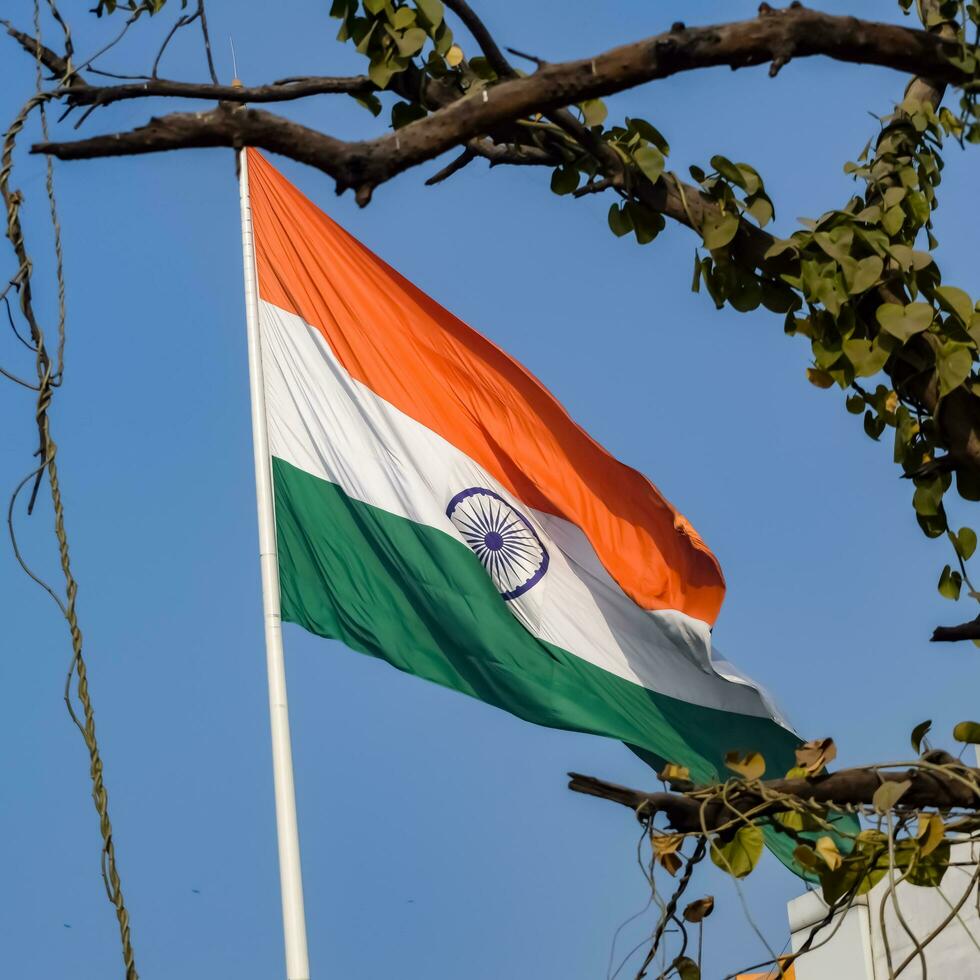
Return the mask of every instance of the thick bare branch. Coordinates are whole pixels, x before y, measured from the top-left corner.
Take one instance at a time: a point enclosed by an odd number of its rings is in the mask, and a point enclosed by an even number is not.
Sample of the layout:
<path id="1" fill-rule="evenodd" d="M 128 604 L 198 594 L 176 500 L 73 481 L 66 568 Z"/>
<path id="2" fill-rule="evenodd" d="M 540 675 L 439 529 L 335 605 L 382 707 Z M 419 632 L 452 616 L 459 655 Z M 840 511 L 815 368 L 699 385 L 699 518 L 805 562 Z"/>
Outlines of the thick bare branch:
<path id="1" fill-rule="evenodd" d="M 592 59 L 547 65 L 528 77 L 508 77 L 492 87 L 463 95 L 455 87 L 435 82 L 428 104 L 440 107 L 422 120 L 374 140 L 347 143 L 257 110 L 168 115 L 132 132 L 67 143 L 41 144 L 34 149 L 68 160 L 150 152 L 192 146 L 255 145 L 313 165 L 335 178 L 339 191 L 353 186 L 360 204 L 369 201 L 374 188 L 400 173 L 454 148 L 467 146 L 496 163 L 557 163 L 549 150 L 513 148 L 509 134 L 515 121 L 543 112 L 598 160 L 604 177 L 615 182 L 621 175 L 621 159 L 563 107 L 681 71 L 723 64 L 739 67 L 780 58 L 826 55 L 840 60 L 867 62 L 921 73 L 908 94 L 938 104 L 946 81 L 963 81 L 963 76 L 946 58 L 953 51 L 949 39 L 936 34 L 793 8 L 780 11 L 768 9 L 752 20 L 713 27 L 680 29 L 609 51 Z M 980 406 L 967 390 L 953 392 L 941 403 L 933 375 L 921 372 L 907 379 L 895 378 L 937 419 L 950 452 L 964 466 L 980 469 Z M 324 91 L 355 91 L 369 80 L 356 79 L 298 79 L 252 89 L 190 85 L 159 80 L 157 94 L 219 95 L 227 101 L 260 101 Z M 716 207 L 696 189 L 669 175 L 654 185 L 641 180 L 630 192 L 675 221 L 700 229 Z M 761 268 L 773 237 L 744 220 L 737 241 L 740 258 Z M 454 0 L 453 8 L 487 51 L 498 57 L 499 49 L 468 4 Z M 140 83 L 103 89 L 72 88 L 66 99 L 100 99 L 99 92 L 125 91 L 133 98 L 154 93 L 151 85 Z M 512 70 L 501 54 L 497 68 Z"/>
<path id="2" fill-rule="evenodd" d="M 883 782 L 910 782 L 909 788 L 902 794 L 900 804 L 903 808 L 974 809 L 980 804 L 980 797 L 953 773 L 934 769 L 910 769 L 899 771 L 882 771 L 873 767 L 847 769 L 805 779 L 778 779 L 736 787 L 726 794 L 724 801 L 695 793 L 665 792 L 644 792 L 571 772 L 569 786 L 574 791 L 613 801 L 646 815 L 664 814 L 673 828 L 680 832 L 698 832 L 702 830 L 702 815 L 706 829 L 711 830 L 729 823 L 735 811 L 760 816 L 785 810 L 787 797 L 820 805 L 853 806 L 871 806 L 874 794 Z M 956 772 L 980 783 L 980 770 L 957 766 Z M 942 761 L 945 767 L 956 761 L 942 752 Z"/>
<path id="3" fill-rule="evenodd" d="M 508 79 L 491 88 L 457 100 L 400 131 L 403 150 L 397 163 L 378 167 L 372 176 L 378 183 L 453 146 L 532 113 L 545 113 L 583 100 L 611 94 L 650 81 L 686 71 L 721 65 L 737 68 L 766 63 L 779 56 L 803 57 L 821 55 L 844 61 L 873 64 L 929 76 L 940 81 L 963 82 L 967 77 L 946 58 L 956 51 L 946 40 L 923 31 L 819 13 L 799 7 L 781 11 L 772 11 L 751 20 L 667 33 L 619 47 L 592 58 L 546 65 L 530 76 Z M 267 98 L 283 94 L 274 86 L 259 86 Z M 64 144 L 52 144 L 42 150 L 63 156 Z M 228 101 L 239 101 L 245 96 L 228 94 Z M 181 86 L 168 94 L 188 94 Z M 213 93 L 220 87 L 203 87 Z M 197 88 L 193 97 L 204 97 Z"/>
<path id="4" fill-rule="evenodd" d="M 377 87 L 366 75 L 350 76 L 308 76 L 291 78 L 251 87 L 177 81 L 153 77 L 117 85 L 97 86 L 76 75 L 62 93 L 69 106 L 105 106 L 121 101 L 158 97 L 195 99 L 241 103 L 265 103 L 287 101 L 323 94 L 365 95 L 377 91 Z M 63 78 L 69 69 L 66 60 L 42 44 L 40 50 L 41 63 L 57 78 Z M 35 38 L 17 29 L 5 21 L 0 21 L 10 35 L 33 57 L 38 47 Z M 190 16 L 200 17 L 200 12 Z"/>
<path id="5" fill-rule="evenodd" d="M 107 105 L 121 101 L 157 97 L 169 97 L 233 102 L 242 104 L 280 102 L 326 94 L 364 95 L 377 91 L 377 86 L 366 76 L 312 76 L 250 87 L 186 82 L 156 78 L 110 86 L 73 86 L 65 92 L 67 102 L 72 105 Z"/>
<path id="6" fill-rule="evenodd" d="M 967 640 L 973 640 L 980 641 L 980 616 L 978 618 L 962 624 L 950 627 L 936 627 L 931 638 L 932 642 L 957 642 Z"/>
<path id="7" fill-rule="evenodd" d="M 207 112 L 173 114 L 153 119 L 146 125 L 130 132 L 96 137 L 64 144 L 62 152 L 56 152 L 53 145 L 36 147 L 34 151 L 51 152 L 63 159 L 83 159 L 119 155 L 133 155 L 183 148 L 256 146 L 285 155 L 315 167 L 334 178 L 340 190 L 354 185 L 354 175 L 363 168 L 371 143 L 347 143 L 263 110 L 247 109 L 223 103 Z"/>

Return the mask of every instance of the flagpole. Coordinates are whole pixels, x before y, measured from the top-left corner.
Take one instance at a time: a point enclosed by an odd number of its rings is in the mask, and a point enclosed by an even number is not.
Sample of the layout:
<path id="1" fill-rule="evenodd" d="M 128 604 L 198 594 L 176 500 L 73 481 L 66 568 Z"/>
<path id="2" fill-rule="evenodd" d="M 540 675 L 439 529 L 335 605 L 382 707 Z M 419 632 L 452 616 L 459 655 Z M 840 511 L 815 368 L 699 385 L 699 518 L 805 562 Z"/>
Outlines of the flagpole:
<path id="1" fill-rule="evenodd" d="M 258 296 L 246 153 L 244 149 L 238 152 L 248 356 L 260 558 L 270 713 L 275 803 L 287 980 L 310 980 L 296 808 L 281 626 L 279 580 L 271 460 L 269 451 L 258 308 Z"/>

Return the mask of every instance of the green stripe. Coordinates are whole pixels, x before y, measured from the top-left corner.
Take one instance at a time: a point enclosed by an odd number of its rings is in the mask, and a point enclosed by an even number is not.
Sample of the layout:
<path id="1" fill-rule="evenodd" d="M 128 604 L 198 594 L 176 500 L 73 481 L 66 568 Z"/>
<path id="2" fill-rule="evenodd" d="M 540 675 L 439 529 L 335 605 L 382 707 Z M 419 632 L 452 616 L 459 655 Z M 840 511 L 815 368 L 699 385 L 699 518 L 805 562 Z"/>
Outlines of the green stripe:
<path id="1" fill-rule="evenodd" d="M 613 737 L 630 745 L 655 766 L 667 761 L 687 766 L 698 782 L 718 777 L 726 750 L 758 750 L 765 756 L 770 774 L 783 774 L 792 764 L 797 738 L 771 720 L 702 707 L 647 690 L 532 636 L 509 611 L 473 552 L 451 535 L 354 500 L 334 485 L 273 458 L 283 619 L 390 663 L 397 668 L 485 701 L 537 724 Z"/>

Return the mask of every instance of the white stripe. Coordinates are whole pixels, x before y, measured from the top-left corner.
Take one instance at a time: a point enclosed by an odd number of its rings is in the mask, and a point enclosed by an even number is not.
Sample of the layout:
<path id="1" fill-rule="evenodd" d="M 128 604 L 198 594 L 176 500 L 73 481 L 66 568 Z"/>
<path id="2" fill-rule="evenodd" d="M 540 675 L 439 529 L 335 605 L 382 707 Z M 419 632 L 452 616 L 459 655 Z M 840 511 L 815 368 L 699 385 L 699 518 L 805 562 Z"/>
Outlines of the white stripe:
<path id="1" fill-rule="evenodd" d="M 539 583 L 506 605 L 533 635 L 619 677 L 686 702 L 749 715 L 777 717 L 764 694 L 725 663 L 712 662 L 710 631 L 706 623 L 677 611 L 645 611 L 624 594 L 599 561 L 584 532 L 566 520 L 526 507 L 476 462 L 439 435 L 400 411 L 354 378 L 341 365 L 321 334 L 295 315 L 262 301 L 260 307 L 270 447 L 271 454 L 310 474 L 340 486 L 352 498 L 441 531 L 467 543 L 446 513 L 447 503 L 464 488 L 481 487 L 494 491 L 528 518 L 549 552 L 549 568 Z"/>

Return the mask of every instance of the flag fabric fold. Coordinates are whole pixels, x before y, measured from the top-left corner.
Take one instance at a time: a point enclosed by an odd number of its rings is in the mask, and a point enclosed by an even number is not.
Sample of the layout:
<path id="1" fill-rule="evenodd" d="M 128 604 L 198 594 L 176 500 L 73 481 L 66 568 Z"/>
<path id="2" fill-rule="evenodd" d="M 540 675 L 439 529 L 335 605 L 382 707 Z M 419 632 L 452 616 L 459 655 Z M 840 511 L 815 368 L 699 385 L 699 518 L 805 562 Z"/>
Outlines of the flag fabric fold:
<path id="1" fill-rule="evenodd" d="M 572 420 L 548 390 L 521 365 L 421 292 L 321 212 L 253 149 L 247 151 L 258 286 L 263 371 L 273 475 L 283 619 L 412 673 L 488 702 L 538 724 L 604 735 L 624 741 L 650 759 L 686 764 L 696 780 L 715 778 L 726 750 L 759 750 L 777 775 L 790 767 L 798 740 L 762 690 L 713 653 L 710 631 L 724 597 L 724 581 L 716 559 L 688 522 L 644 476 L 612 457 Z"/>

